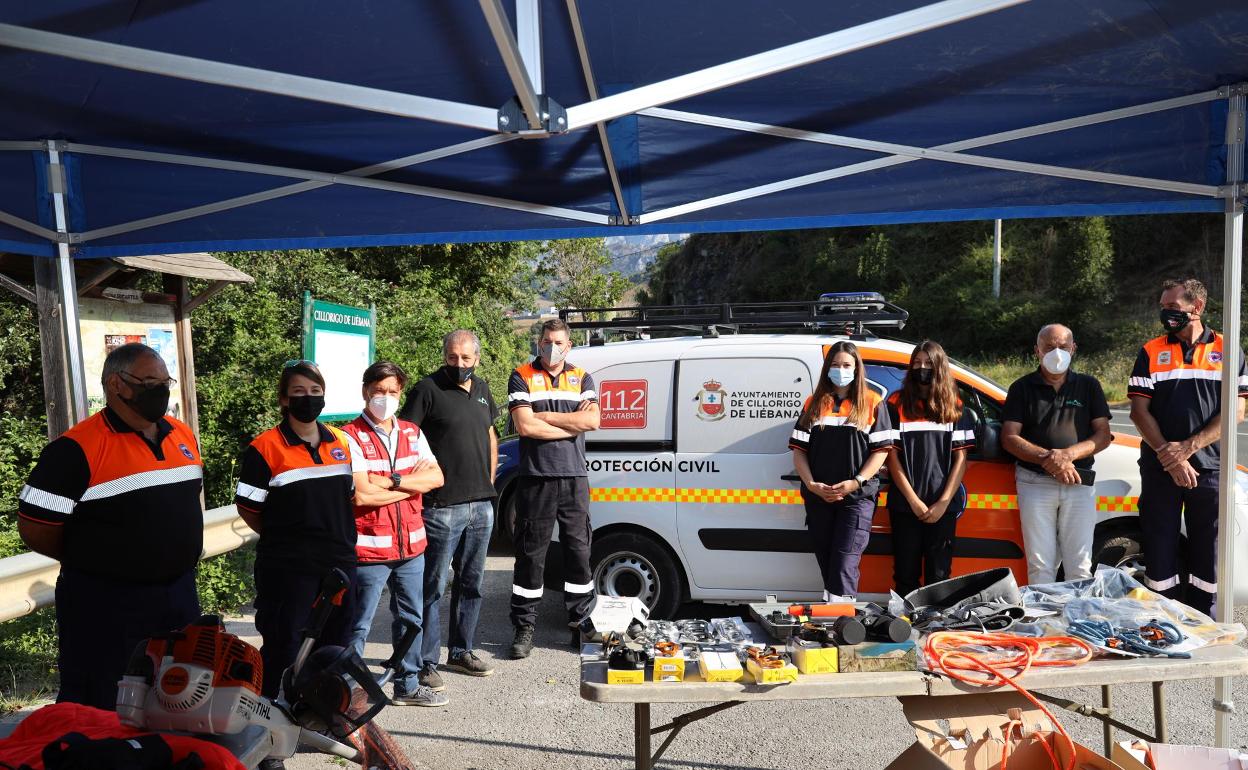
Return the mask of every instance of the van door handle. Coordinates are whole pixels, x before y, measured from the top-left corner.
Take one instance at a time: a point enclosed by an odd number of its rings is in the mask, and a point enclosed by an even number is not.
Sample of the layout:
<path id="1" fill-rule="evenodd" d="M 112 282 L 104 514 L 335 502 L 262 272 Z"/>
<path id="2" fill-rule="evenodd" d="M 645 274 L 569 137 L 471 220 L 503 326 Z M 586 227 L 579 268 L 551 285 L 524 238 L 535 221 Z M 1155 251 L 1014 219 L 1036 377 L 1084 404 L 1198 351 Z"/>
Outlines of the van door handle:
<path id="1" fill-rule="evenodd" d="M 781 480 L 787 481 L 800 482 L 800 476 L 793 474 L 787 474 L 780 476 Z"/>

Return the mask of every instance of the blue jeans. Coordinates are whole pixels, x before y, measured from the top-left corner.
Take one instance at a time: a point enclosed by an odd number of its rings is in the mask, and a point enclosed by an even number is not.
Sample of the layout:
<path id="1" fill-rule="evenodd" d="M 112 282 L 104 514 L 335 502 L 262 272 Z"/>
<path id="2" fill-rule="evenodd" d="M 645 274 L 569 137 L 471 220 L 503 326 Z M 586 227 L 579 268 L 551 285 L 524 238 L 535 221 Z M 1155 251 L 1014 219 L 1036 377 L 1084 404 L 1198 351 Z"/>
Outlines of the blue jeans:
<path id="1" fill-rule="evenodd" d="M 428 543 L 426 551 L 429 566 L 424 576 L 424 616 L 426 620 L 420 645 L 420 653 L 425 665 L 434 666 L 439 662 L 441 641 L 439 604 L 447 588 L 449 566 L 455 570 L 455 580 L 452 585 L 448 641 L 449 655 L 453 657 L 472 650 L 481 604 L 484 567 L 494 519 L 492 501 L 483 500 L 464 503 L 441 508 L 426 508 L 423 513 Z"/>
<path id="2" fill-rule="evenodd" d="M 388 585 L 390 590 L 390 607 L 392 615 L 391 636 L 393 645 L 399 644 L 406 629 L 413 624 L 418 628 L 422 627 L 423 604 L 423 587 L 425 555 L 423 554 L 396 565 L 360 563 L 356 571 L 353 619 L 350 644 L 362 657 L 365 642 L 370 631 L 383 588 Z M 420 640 L 419 634 L 397 668 L 394 680 L 395 695 L 408 694 L 418 686 L 417 676 L 421 667 Z"/>

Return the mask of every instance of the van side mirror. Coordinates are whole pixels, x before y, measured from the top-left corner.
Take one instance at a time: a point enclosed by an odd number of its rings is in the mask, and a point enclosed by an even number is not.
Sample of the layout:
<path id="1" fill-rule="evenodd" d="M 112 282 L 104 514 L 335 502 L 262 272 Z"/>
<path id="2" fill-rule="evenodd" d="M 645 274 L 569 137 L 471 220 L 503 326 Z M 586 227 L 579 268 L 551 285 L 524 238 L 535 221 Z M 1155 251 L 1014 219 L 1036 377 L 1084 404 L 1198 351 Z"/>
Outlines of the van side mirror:
<path id="1" fill-rule="evenodd" d="M 1001 457 L 1000 436 L 1000 424 L 991 424 L 985 421 L 980 421 L 974 428 L 976 447 L 981 460 L 995 460 Z"/>

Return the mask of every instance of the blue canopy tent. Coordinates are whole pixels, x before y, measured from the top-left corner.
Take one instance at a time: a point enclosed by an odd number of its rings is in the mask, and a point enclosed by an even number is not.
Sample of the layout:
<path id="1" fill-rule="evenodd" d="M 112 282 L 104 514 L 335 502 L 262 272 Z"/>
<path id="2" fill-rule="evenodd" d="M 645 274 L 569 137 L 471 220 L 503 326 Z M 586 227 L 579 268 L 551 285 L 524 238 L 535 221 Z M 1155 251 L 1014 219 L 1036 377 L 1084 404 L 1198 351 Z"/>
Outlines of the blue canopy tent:
<path id="1" fill-rule="evenodd" d="M 857 224 L 1132 213 L 1225 212 L 1225 332 L 1239 338 L 1248 6 L 1239 0 L 859 0 L 762 3 L 751 1 L 584 3 L 557 0 L 244 2 L 233 0 L 8 0 L 0 11 L 0 250 L 57 259 L 62 285 L 72 284 L 72 260 L 140 254 L 821 227 Z M 74 292 L 61 290 L 66 343 L 79 415 L 85 411 Z M 1236 438 L 1232 409 L 1223 415 L 1224 478 L 1231 478 Z M 1219 683 L 1218 742 L 1226 744 L 1230 683 Z M 1234 527 L 1234 484 L 1225 484 L 1221 531 Z M 1231 537 L 1224 537 L 1220 573 L 1230 585 Z M 1222 591 L 1218 612 L 1230 617 L 1230 591 Z M 1227 371 L 1238 370 L 1238 348 L 1226 352 Z M 1228 377 L 1223 400 L 1234 402 L 1237 382 Z"/>

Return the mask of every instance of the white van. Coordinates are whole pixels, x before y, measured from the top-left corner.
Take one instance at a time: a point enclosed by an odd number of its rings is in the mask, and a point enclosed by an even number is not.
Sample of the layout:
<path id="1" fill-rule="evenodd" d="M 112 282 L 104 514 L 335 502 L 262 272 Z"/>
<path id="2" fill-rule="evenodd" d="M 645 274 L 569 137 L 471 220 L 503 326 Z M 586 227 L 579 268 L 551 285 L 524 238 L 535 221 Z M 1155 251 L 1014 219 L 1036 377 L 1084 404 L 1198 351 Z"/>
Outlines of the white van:
<path id="1" fill-rule="evenodd" d="M 768 594 L 791 600 L 819 600 L 823 593 L 787 439 L 821 366 L 828 345 L 849 338 L 860 348 L 870 386 L 886 396 L 899 387 L 914 344 L 864 334 L 873 325 L 900 326 L 906 313 L 873 294 L 829 295 L 814 303 L 770 303 L 751 307 L 804 328 L 819 320 L 813 333 L 743 333 L 714 336 L 717 330 L 752 326 L 740 320 L 744 306 L 713 306 L 711 314 L 724 313 L 727 323 L 707 322 L 708 335 L 615 342 L 573 348 L 567 359 L 593 374 L 602 411 L 601 430 L 587 435 L 595 584 L 598 593 L 642 596 L 657 617 L 672 617 L 683 601 L 753 602 Z M 999 451 L 997 437 L 1006 389 L 957 362 L 951 363 L 964 403 L 978 417 L 977 440 L 965 477 L 969 506 L 959 522 L 953 567 L 955 575 L 996 566 L 1010 566 L 1021 585 L 1027 579 L 1011 455 Z M 1113 444 L 1096 458 L 1098 523 L 1094 552 L 1099 563 L 1138 565 L 1140 550 L 1137 512 L 1139 439 L 1118 433 Z M 882 493 L 862 567 L 861 596 L 886 595 L 893 583 L 890 527 Z M 515 513 L 513 491 L 515 439 L 500 444 L 504 460 L 499 479 L 499 528 L 509 536 Z M 632 327 L 697 326 L 699 318 L 670 314 L 665 319 L 637 318 Z M 830 323 L 843 330 L 848 322 L 856 334 L 818 334 Z M 1237 593 L 1248 594 L 1248 573 L 1237 578 Z M 1237 474 L 1241 493 L 1248 488 L 1248 473 Z M 1248 548 L 1243 525 L 1234 534 Z M 830 321 L 821 315 L 831 307 L 837 310 Z M 558 560 L 558 549 L 550 549 L 549 560 Z M 619 327 L 619 318 L 599 325 Z M 756 326 L 787 325 L 776 320 Z"/>

